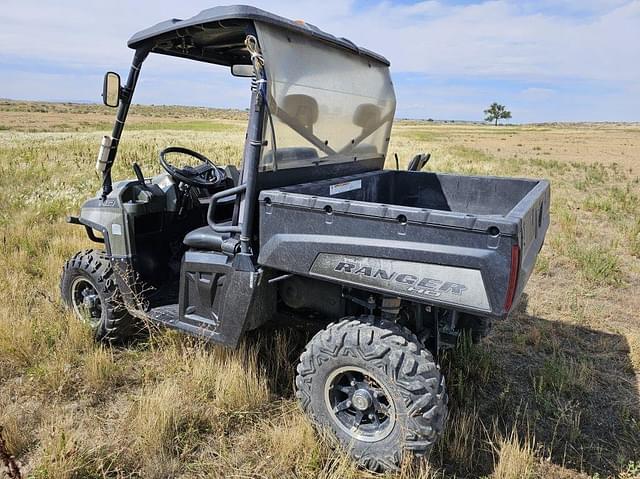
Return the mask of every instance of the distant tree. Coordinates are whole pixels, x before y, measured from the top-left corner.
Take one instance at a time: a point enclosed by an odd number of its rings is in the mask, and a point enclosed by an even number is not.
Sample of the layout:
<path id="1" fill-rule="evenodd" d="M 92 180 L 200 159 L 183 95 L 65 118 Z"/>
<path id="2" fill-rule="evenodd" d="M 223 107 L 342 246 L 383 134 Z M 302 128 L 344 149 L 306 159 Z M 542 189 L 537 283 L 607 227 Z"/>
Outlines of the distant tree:
<path id="1" fill-rule="evenodd" d="M 506 107 L 497 103 L 498 102 L 493 102 L 488 109 L 484 110 L 485 117 L 485 121 L 490 122 L 495 122 L 495 126 L 497 126 L 500 119 L 508 119 L 512 117 L 510 111 L 506 110 Z"/>

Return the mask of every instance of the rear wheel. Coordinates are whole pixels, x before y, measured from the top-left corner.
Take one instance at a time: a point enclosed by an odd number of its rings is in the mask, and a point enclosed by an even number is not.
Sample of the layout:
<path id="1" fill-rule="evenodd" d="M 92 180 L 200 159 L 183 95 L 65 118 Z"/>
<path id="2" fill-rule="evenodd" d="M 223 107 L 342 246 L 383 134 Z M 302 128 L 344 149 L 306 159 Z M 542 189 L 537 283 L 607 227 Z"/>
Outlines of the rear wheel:
<path id="1" fill-rule="evenodd" d="M 303 408 L 316 425 L 330 429 L 338 440 L 362 466 L 372 470 L 392 470 L 398 467 L 406 450 L 418 456 L 427 454 L 443 429 L 447 413 L 447 399 L 443 377 L 430 354 L 410 331 L 387 320 L 351 317 L 330 325 L 311 340 L 301 357 L 296 378 L 297 395 Z"/>
<path id="2" fill-rule="evenodd" d="M 121 299 L 116 283 L 113 270 L 109 259 L 104 252 L 95 250 L 85 250 L 77 253 L 65 263 L 62 274 L 60 286 L 62 299 L 73 311 L 77 318 L 89 323 L 97 339 L 113 341 L 122 341 L 136 334 L 140 329 L 135 318 L 129 314 Z"/>

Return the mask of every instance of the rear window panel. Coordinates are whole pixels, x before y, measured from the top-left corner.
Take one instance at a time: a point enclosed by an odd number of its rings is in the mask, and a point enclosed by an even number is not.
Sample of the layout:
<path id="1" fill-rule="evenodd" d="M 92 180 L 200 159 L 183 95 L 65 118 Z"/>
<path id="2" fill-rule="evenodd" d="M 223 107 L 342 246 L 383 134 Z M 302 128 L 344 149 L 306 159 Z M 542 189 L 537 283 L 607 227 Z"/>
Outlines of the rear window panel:
<path id="1" fill-rule="evenodd" d="M 268 145 L 263 150 L 260 165 L 261 171 L 266 171 L 377 158 L 385 158 L 396 102 L 388 67 L 371 59 L 294 32 L 283 30 L 257 22 L 256 26 L 265 62 L 268 86 L 268 104 L 274 131 L 268 117 L 265 122 L 264 139 Z M 273 133 L 275 131 L 276 153 L 274 162 Z"/>

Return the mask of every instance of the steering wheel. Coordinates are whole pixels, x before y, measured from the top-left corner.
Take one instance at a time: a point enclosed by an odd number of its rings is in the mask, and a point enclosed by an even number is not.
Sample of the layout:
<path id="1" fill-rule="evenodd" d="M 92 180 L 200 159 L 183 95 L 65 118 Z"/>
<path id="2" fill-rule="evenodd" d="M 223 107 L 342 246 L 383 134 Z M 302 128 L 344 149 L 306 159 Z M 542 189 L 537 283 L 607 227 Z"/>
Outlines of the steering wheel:
<path id="1" fill-rule="evenodd" d="M 170 176 L 188 185 L 193 186 L 207 188 L 215 186 L 225 180 L 226 176 L 225 172 L 202 154 L 186 148 L 185 147 L 167 147 L 159 153 L 160 163 Z M 187 166 L 179 168 L 169 163 L 164 156 L 170 153 L 177 153 L 186 155 L 198 159 L 202 164 L 195 167 Z"/>

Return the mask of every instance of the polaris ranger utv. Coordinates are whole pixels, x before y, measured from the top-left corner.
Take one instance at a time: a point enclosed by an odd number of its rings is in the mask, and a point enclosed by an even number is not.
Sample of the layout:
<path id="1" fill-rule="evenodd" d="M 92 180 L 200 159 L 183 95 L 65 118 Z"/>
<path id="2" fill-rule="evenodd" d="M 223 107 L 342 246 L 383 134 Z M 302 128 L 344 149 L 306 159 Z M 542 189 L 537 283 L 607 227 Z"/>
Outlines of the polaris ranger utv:
<path id="1" fill-rule="evenodd" d="M 99 339 L 121 340 L 133 334 L 147 319 L 234 348 L 243 334 L 279 317 L 306 325 L 311 318 L 320 328 L 301 356 L 295 383 L 299 402 L 315 424 L 329 429 L 363 466 L 377 470 L 397 467 L 406 451 L 424 456 L 442 431 L 447 414 L 446 384 L 435 360 L 440 349 L 452 347 L 464 331 L 479 339 L 495 319 L 505 318 L 522 294 L 549 225 L 549 183 L 539 180 L 465 176 L 421 172 L 425 157 L 417 157 L 408 171 L 384 170 L 396 102 L 387 59 L 303 22 L 294 22 L 251 7 L 234 6 L 210 8 L 187 20 L 172 19 L 135 34 L 127 44 L 136 51 L 125 86 L 112 71 L 105 76 L 103 101 L 119 108 L 112 134 L 102 140 L 97 166 L 103 177 L 103 187 L 69 222 L 84 226 L 90 239 L 103 244 L 103 249 L 79 252 L 65 264 L 61 282 L 61 295 L 80 318 L 89 319 Z M 219 167 L 200 153 L 173 145 L 160 152 L 159 160 L 166 173 L 150 179 L 134 164 L 135 179 L 112 183 L 111 172 L 141 67 L 150 52 L 227 66 L 233 75 L 252 77 L 249 117 L 241 169 Z M 191 156 L 196 165 L 176 166 L 178 155 Z"/>

